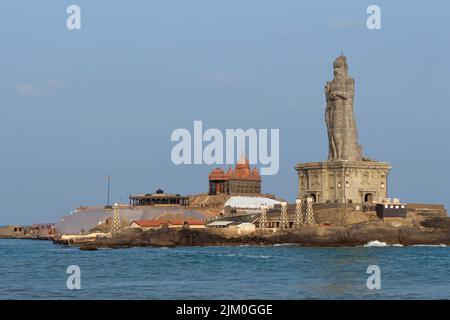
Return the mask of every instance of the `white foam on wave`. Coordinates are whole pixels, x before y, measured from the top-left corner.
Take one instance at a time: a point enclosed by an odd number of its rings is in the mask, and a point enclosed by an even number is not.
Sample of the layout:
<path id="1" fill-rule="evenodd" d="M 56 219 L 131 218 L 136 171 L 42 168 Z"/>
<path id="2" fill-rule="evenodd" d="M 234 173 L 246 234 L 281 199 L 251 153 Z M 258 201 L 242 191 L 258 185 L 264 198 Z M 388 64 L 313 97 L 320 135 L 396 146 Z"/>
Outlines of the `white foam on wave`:
<path id="1" fill-rule="evenodd" d="M 274 247 L 287 246 L 296 246 L 299 244 L 295 243 L 281 243 L 279 244 L 273 244 Z"/>
<path id="2" fill-rule="evenodd" d="M 385 247 L 389 245 L 385 242 L 381 242 L 377 240 L 373 240 L 375 241 L 371 241 L 364 245 L 364 247 Z"/>
<path id="3" fill-rule="evenodd" d="M 415 244 L 417 245 L 413 245 L 411 246 L 420 247 L 447 247 L 447 245 L 443 244 L 436 245 L 422 244 Z"/>
<path id="4" fill-rule="evenodd" d="M 399 243 L 397 244 L 392 244 L 392 245 L 385 243 L 387 242 L 383 242 L 376 240 L 372 241 L 371 241 L 364 245 L 364 247 L 390 247 L 388 246 L 395 247 L 404 247 L 403 245 Z"/>
<path id="5" fill-rule="evenodd" d="M 390 245 L 385 242 L 377 241 L 379 240 L 373 240 L 375 241 L 371 241 L 364 245 L 364 247 L 389 247 L 387 246 L 396 247 L 405 247 L 401 244 L 394 244 Z M 424 244 L 417 244 L 411 246 L 420 247 L 447 247 L 447 245 L 443 244 L 436 245 Z"/>

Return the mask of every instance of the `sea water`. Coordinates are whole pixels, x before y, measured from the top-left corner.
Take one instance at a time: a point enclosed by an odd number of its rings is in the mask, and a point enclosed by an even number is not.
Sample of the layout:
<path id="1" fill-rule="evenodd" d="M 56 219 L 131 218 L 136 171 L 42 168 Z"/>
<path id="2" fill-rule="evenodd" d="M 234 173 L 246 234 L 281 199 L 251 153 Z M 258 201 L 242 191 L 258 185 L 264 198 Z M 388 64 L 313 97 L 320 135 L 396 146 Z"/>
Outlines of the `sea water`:
<path id="1" fill-rule="evenodd" d="M 122 249 L 102 249 L 95 251 L 84 251 L 43 241 L 1 239 L 0 244 L 0 299 L 450 299 L 450 248 L 443 246 L 417 246 L 405 247 L 380 245 L 360 247 L 329 248 L 304 247 L 296 245 L 216 247 L 136 248 Z M 66 283 L 70 275 L 65 272 L 71 264 L 80 267 L 81 290 L 69 290 Z M 381 289 L 368 290 L 367 279 L 372 275 L 367 273 L 369 265 L 377 265 L 380 269 L 380 279 Z"/>

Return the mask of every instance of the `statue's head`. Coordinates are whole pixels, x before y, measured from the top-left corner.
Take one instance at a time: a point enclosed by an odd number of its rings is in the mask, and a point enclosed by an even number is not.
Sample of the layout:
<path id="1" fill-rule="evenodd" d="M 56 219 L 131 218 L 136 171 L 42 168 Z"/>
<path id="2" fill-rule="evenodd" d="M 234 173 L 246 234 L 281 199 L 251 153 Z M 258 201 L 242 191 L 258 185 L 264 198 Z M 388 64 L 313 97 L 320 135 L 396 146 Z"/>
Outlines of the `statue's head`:
<path id="1" fill-rule="evenodd" d="M 341 78 L 348 74 L 348 67 L 345 56 L 342 55 L 335 59 L 335 60 L 333 64 L 334 70 L 334 74 L 335 78 Z"/>

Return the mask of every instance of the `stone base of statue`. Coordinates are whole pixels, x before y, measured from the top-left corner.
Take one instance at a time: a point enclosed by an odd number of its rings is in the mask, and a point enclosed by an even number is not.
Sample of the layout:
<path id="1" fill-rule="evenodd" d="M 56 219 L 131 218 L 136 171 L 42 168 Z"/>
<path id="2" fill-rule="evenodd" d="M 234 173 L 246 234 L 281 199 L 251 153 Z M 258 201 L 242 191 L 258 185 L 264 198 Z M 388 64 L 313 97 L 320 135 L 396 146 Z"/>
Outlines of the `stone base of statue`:
<path id="1" fill-rule="evenodd" d="M 381 162 L 369 160 L 357 161 L 334 160 L 332 161 L 302 163 L 297 165 L 296 169 L 298 173 L 298 199 L 305 199 L 311 196 L 316 203 L 361 203 L 383 202 L 387 196 L 387 177 L 390 171 L 391 167 L 388 162 Z"/>

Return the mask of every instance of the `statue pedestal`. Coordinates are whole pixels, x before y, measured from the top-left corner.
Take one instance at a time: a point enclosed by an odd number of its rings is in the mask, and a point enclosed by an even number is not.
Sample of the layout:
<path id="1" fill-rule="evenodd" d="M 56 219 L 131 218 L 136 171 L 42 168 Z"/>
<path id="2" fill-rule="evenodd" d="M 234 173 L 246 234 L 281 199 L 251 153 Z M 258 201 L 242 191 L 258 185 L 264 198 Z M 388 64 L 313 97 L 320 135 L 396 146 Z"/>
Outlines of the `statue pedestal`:
<path id="1" fill-rule="evenodd" d="M 304 163 L 296 165 L 296 169 L 298 173 L 298 199 L 305 199 L 308 197 L 312 197 L 316 203 L 363 203 L 382 202 L 387 196 L 387 177 L 391 168 L 389 162 L 368 161 L 354 161 L 336 160 L 331 161 Z"/>

